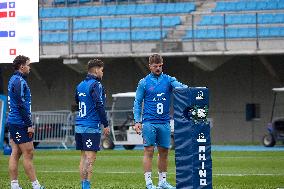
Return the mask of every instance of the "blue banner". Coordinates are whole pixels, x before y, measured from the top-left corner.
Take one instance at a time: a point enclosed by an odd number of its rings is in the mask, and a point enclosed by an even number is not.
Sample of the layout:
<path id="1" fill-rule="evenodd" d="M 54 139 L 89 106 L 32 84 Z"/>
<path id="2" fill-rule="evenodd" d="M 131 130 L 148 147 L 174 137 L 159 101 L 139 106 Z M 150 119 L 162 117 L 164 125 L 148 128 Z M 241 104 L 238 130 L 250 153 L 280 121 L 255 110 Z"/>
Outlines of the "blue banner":
<path id="1" fill-rule="evenodd" d="M 176 185 L 177 189 L 212 189 L 212 170 L 211 147 L 210 128 L 210 124 L 207 119 L 209 104 L 209 89 L 202 87 L 197 87 L 195 88 L 179 88 L 174 90 L 174 120 L 175 126 L 174 130 L 175 146 L 176 174 Z"/>
<path id="2" fill-rule="evenodd" d="M 6 116 L 6 112 L 7 108 L 6 107 L 7 101 L 7 97 L 3 95 L 0 95 L 0 150 L 3 149 L 4 135 L 5 130 Z"/>

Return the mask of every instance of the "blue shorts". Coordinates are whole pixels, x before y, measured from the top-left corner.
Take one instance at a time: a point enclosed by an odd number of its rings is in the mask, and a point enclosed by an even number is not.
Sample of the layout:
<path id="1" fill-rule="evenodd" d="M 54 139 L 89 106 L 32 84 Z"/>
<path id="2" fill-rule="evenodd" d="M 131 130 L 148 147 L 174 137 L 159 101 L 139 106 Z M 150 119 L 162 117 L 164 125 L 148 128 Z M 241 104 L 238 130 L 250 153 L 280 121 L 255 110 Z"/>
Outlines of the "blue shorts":
<path id="1" fill-rule="evenodd" d="M 75 134 L 76 146 L 76 150 L 87 151 L 99 151 L 100 149 L 100 144 L 101 134 L 99 133 L 77 133 Z"/>
<path id="2" fill-rule="evenodd" d="M 145 147 L 150 146 L 154 146 L 156 145 L 164 148 L 168 148 L 170 147 L 171 135 L 170 137 L 171 133 L 170 124 L 168 123 L 155 123 L 145 122 L 144 124 L 143 122 L 142 132 L 143 142 Z"/>
<path id="3" fill-rule="evenodd" d="M 28 127 L 24 127 L 24 128 L 17 126 L 19 125 L 14 125 L 10 124 L 9 125 L 10 138 L 14 140 L 13 141 L 17 144 L 20 144 L 29 142 L 33 141 L 33 134 L 31 135 L 29 135 L 28 131 Z"/>

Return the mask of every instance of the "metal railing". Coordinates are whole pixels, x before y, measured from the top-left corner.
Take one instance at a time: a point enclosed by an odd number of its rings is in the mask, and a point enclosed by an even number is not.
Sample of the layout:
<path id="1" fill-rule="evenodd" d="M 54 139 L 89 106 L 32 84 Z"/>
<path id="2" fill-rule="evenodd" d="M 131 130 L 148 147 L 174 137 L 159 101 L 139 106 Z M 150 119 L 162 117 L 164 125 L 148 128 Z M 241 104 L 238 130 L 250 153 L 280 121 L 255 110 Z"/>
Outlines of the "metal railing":
<path id="1" fill-rule="evenodd" d="M 68 111 L 40 111 L 38 112 L 32 112 L 32 121 L 35 128 L 34 138 L 34 142 L 38 142 L 39 143 L 43 142 L 48 143 L 60 143 L 66 150 L 67 148 L 67 144 L 66 146 L 67 141 L 71 139 L 72 140 L 74 141 L 74 123 L 72 119 L 72 112 Z"/>

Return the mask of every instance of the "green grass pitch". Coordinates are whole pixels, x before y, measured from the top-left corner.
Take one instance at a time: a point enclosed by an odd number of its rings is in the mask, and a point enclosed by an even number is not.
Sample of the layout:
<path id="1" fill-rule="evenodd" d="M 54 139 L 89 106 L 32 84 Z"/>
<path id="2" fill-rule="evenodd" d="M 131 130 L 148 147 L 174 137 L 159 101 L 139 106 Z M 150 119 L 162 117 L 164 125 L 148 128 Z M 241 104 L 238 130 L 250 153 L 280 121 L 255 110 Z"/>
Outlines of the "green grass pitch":
<path id="1" fill-rule="evenodd" d="M 213 189 L 269 189 L 284 188 L 284 150 L 277 152 L 212 152 L 213 168 Z M 124 150 L 105 150 L 98 153 L 97 160 L 94 166 L 94 171 L 92 183 L 92 188 L 101 189 L 145 189 L 142 165 L 142 161 L 143 151 L 139 150 L 128 151 Z M 80 189 L 80 181 L 78 169 L 80 156 L 78 151 L 72 150 L 38 150 L 35 152 L 34 163 L 36 168 L 38 180 L 48 189 Z M 9 189 L 8 157 L 0 154 L 0 189 Z M 175 184 L 174 151 L 171 151 L 170 156 L 168 182 Z M 31 185 L 24 173 L 22 162 L 19 171 L 19 179 L 20 183 L 24 189 L 31 188 Z M 153 167 L 153 180 L 156 185 L 157 181 L 156 154 L 155 156 Z"/>

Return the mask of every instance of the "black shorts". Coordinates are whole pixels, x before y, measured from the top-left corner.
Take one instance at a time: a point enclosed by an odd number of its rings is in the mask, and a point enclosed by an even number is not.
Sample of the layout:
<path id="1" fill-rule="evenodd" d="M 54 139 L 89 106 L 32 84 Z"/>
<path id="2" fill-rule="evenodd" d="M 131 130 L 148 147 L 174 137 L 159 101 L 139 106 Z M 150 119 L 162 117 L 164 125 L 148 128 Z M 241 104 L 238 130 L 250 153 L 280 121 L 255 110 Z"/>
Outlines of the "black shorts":
<path id="1" fill-rule="evenodd" d="M 17 125 L 9 124 L 9 126 L 10 138 L 14 140 L 13 141 L 17 144 L 20 144 L 29 142 L 33 141 L 33 135 L 29 135 L 28 131 L 28 127 L 23 127 L 25 128 L 20 127 Z"/>
<path id="2" fill-rule="evenodd" d="M 75 134 L 76 146 L 76 150 L 89 151 L 99 151 L 100 149 L 100 145 L 101 133 L 77 133 Z"/>

